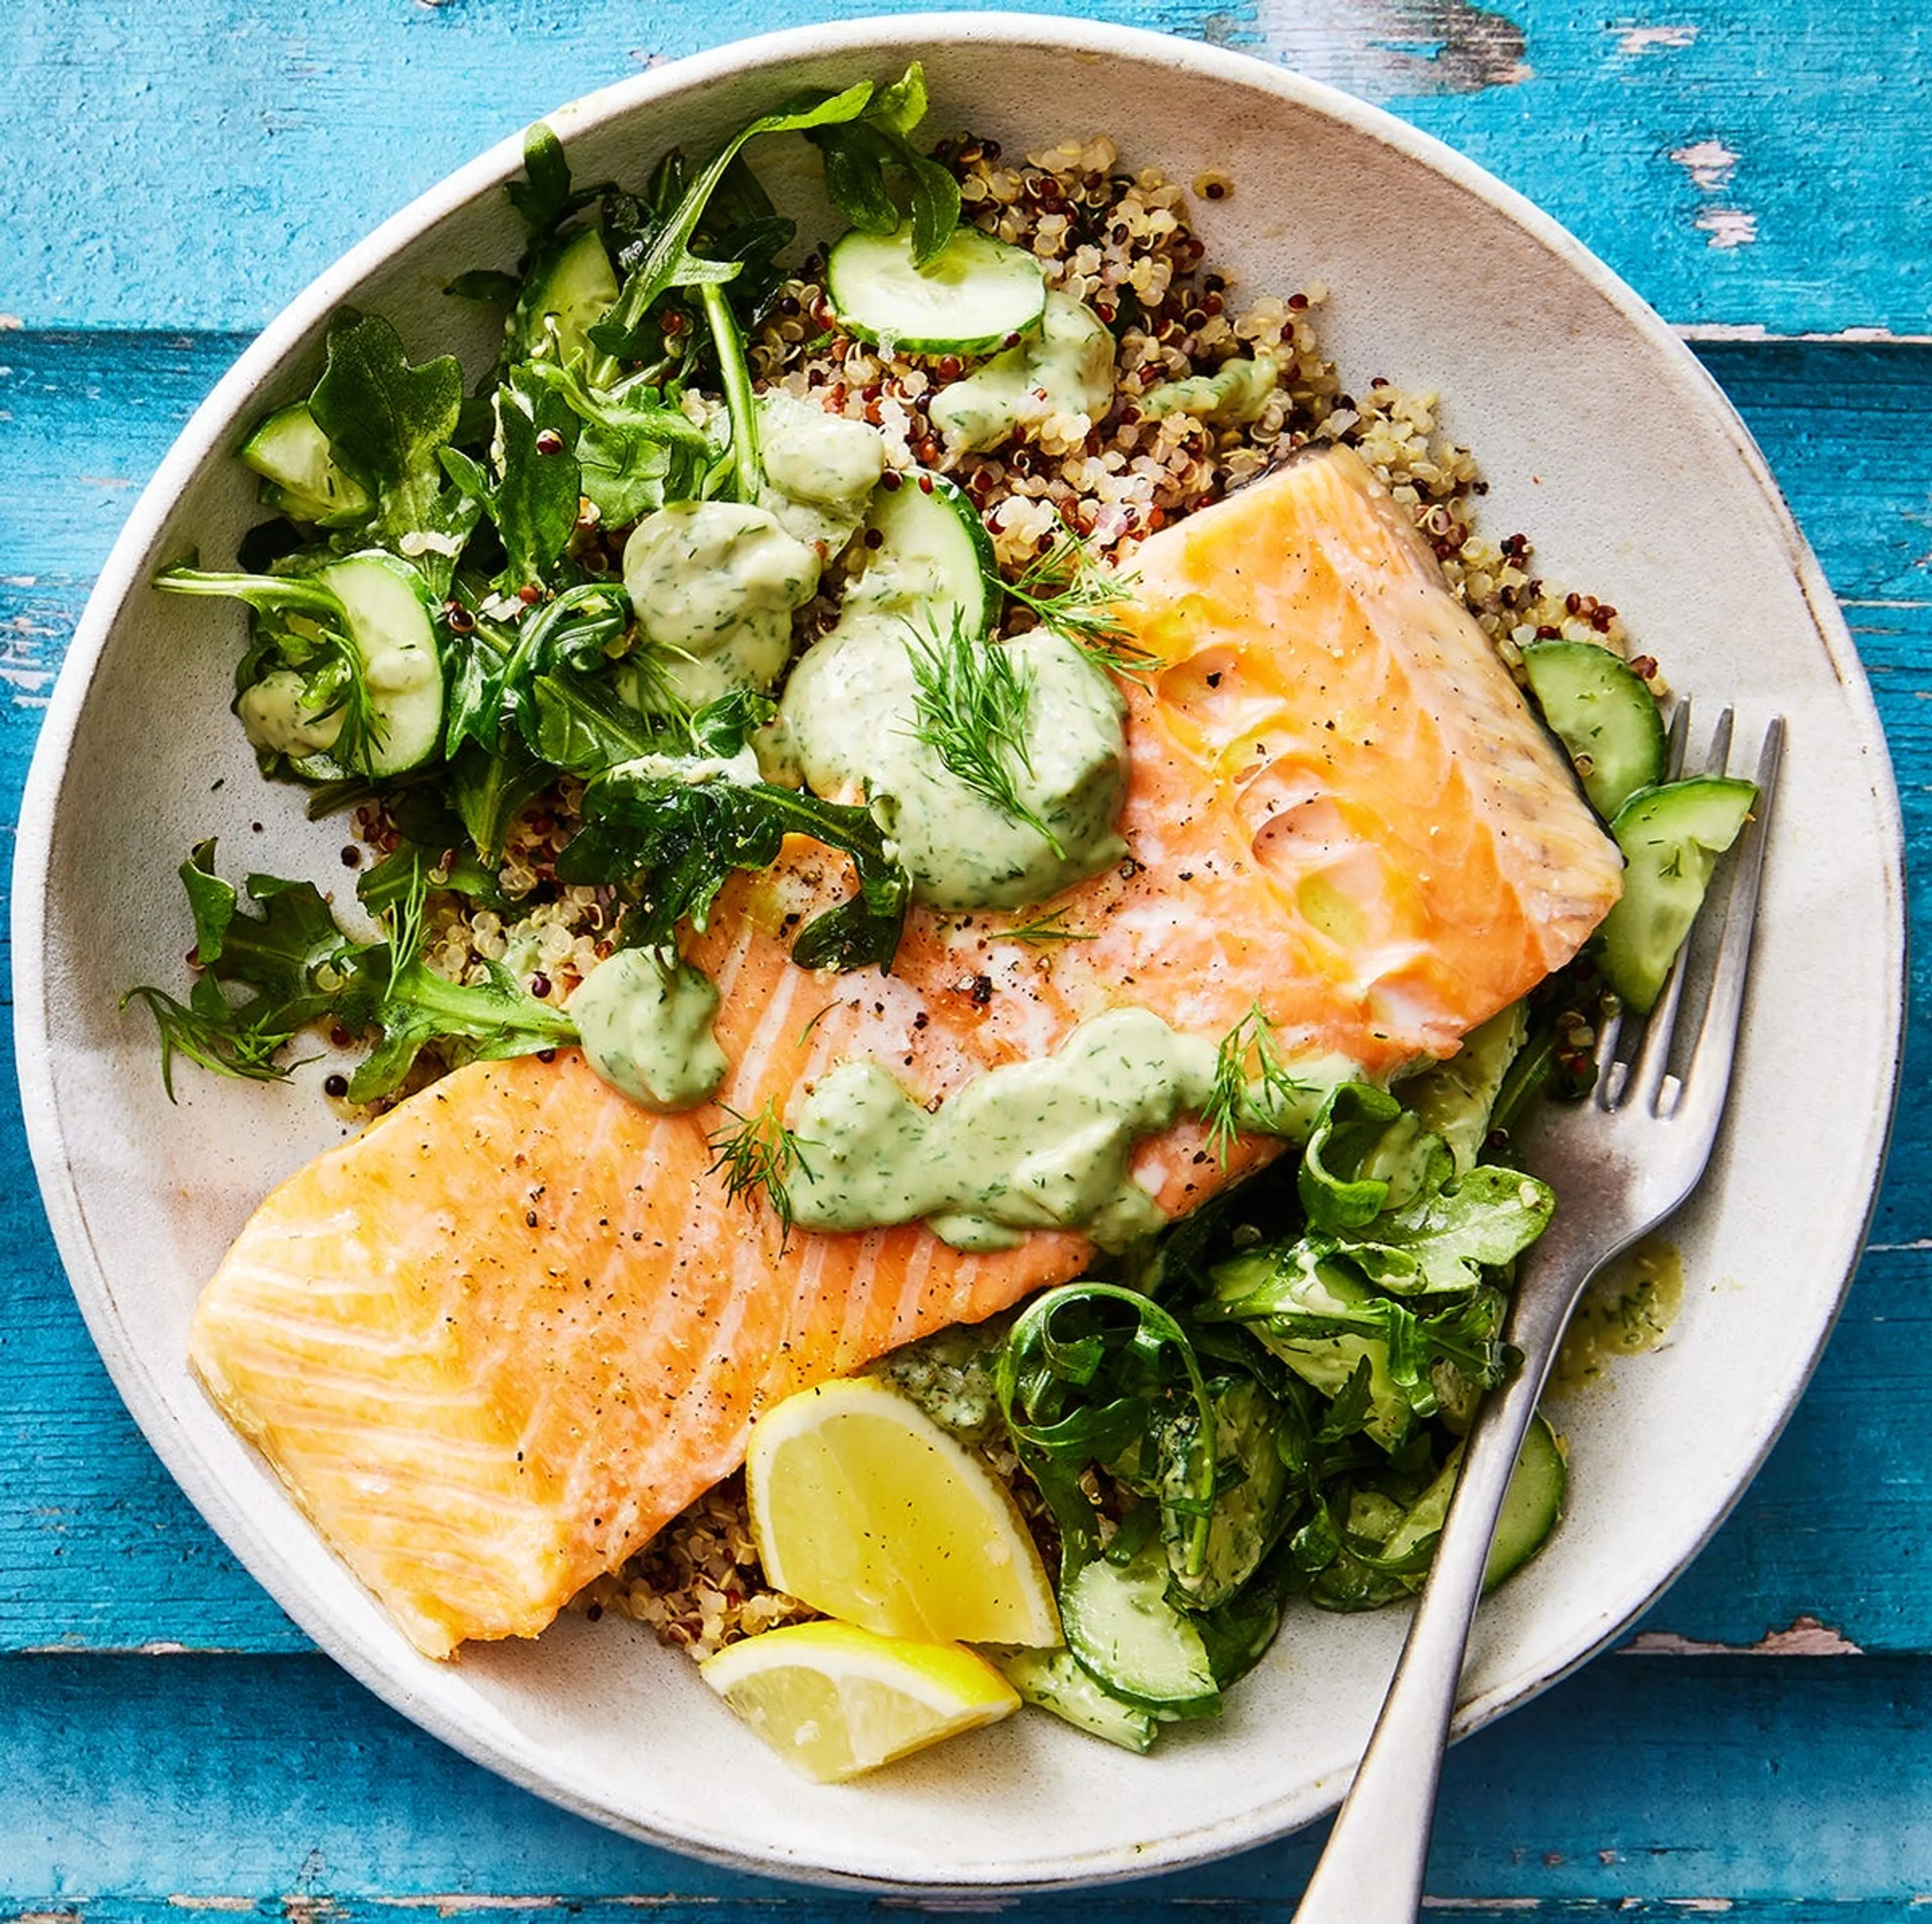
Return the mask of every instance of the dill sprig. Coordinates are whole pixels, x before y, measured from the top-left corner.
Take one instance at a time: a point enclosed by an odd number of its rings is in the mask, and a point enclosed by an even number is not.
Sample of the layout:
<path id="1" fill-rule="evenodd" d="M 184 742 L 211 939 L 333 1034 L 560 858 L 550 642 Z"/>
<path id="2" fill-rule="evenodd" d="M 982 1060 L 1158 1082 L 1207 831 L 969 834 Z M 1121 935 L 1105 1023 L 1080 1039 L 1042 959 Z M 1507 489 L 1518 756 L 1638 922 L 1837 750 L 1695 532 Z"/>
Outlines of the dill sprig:
<path id="1" fill-rule="evenodd" d="M 710 1133 L 706 1142 L 715 1157 L 706 1173 L 723 1175 L 728 1202 L 761 1196 L 781 1225 L 781 1253 L 788 1244 L 795 1221 L 788 1184 L 795 1170 L 812 1174 L 802 1154 L 801 1139 L 784 1126 L 778 1114 L 777 1097 L 771 1097 L 754 1115 L 747 1116 L 727 1108 L 733 1122 Z"/>
<path id="2" fill-rule="evenodd" d="M 1270 1021 L 1258 1001 L 1218 1044 L 1212 1086 L 1201 1115 L 1208 1126 L 1209 1149 L 1225 1166 L 1234 1139 L 1244 1129 L 1270 1132 L 1280 1110 L 1312 1092 L 1312 1086 L 1293 1076 L 1280 1056 Z"/>
<path id="3" fill-rule="evenodd" d="M 963 618 L 956 616 L 950 630 L 915 634 L 910 653 L 916 683 L 913 735 L 934 752 L 944 766 L 965 785 L 1012 818 L 1036 830 L 1062 860 L 1066 852 L 1056 836 L 1019 792 L 1019 778 L 1034 773 L 1025 737 L 1034 682 L 1031 670 L 1001 644 L 976 635 Z"/>
<path id="4" fill-rule="evenodd" d="M 1070 911 L 1062 907 L 1028 923 L 1016 925 L 1000 932 L 1000 939 L 1043 944 L 1065 941 L 1085 941 L 1097 939 L 1094 932 L 1069 926 L 1066 919 Z"/>
<path id="5" fill-rule="evenodd" d="M 1070 532 L 1064 532 L 1048 550 L 1028 564 L 1014 580 L 1000 583 L 1006 595 L 1032 612 L 1040 625 L 1067 639 L 1097 665 L 1124 674 L 1143 673 L 1156 665 L 1154 658 L 1132 641 L 1121 618 L 1130 581 L 1106 569 L 1085 544 Z"/>

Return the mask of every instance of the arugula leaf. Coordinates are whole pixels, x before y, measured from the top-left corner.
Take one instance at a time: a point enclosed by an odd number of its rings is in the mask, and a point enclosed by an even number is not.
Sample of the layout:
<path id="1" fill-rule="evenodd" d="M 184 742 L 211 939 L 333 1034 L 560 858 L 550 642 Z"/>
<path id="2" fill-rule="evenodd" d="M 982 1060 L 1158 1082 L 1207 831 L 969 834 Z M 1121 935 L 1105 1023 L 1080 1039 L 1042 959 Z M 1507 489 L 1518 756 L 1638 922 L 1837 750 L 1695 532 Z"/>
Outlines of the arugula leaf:
<path id="1" fill-rule="evenodd" d="M 179 871 L 190 902 L 197 938 L 195 959 L 200 971 L 185 1004 L 155 986 L 137 986 L 122 998 L 122 1008 L 140 1000 L 154 1016 L 160 1036 L 163 1082 L 171 1101 L 176 1100 L 172 1070 L 178 1055 L 214 1073 L 257 1082 L 283 1079 L 291 1070 L 274 1060 L 303 1026 L 332 1011 L 337 991 L 318 987 L 322 973 L 338 961 L 345 942 L 323 899 L 311 884 L 254 875 L 247 881 L 250 895 L 264 912 L 256 917 L 239 912 L 236 890 L 214 873 L 216 843 L 212 838 L 196 845 Z M 226 985 L 245 992 L 231 999 Z"/>
<path id="2" fill-rule="evenodd" d="M 1204 1564 L 1218 1460 L 1216 1410 L 1186 1331 L 1172 1315 L 1136 1292 L 1114 1285 L 1082 1281 L 1049 1290 L 1029 1304 L 1015 1323 L 996 1361 L 994 1385 L 1014 1448 L 1059 1523 L 1064 1547 L 1061 1588 L 1100 1552 L 1096 1512 L 1081 1481 L 1090 1467 L 1099 1464 L 1157 1503 L 1179 1574 L 1198 1575 Z M 1191 1424 L 1183 1443 L 1172 1426 L 1178 1413 Z"/>
<path id="3" fill-rule="evenodd" d="M 675 286 L 692 284 L 709 270 L 689 254 L 688 247 L 712 195 L 742 148 L 753 139 L 772 134 L 802 131 L 854 119 L 863 110 L 874 93 L 871 82 L 862 82 L 826 99 L 760 116 L 730 138 L 689 185 L 648 239 L 640 257 L 625 281 L 618 302 L 610 313 L 590 329 L 590 338 L 602 350 L 620 359 L 640 359 L 646 346 L 646 326 L 650 311 L 661 296 Z M 738 263 L 728 263 L 732 275 L 739 271 Z"/>
<path id="4" fill-rule="evenodd" d="M 419 863 L 392 901 L 385 940 L 359 944 L 345 935 L 313 884 L 251 874 L 244 885 L 259 914 L 242 911 L 236 890 L 214 873 L 214 842 L 198 844 L 180 871 L 195 919 L 200 974 L 185 1002 L 151 985 L 130 990 L 121 1007 L 140 1000 L 155 1017 L 160 1035 L 164 1085 L 173 1100 L 172 1069 L 178 1055 L 215 1073 L 255 1081 L 284 1080 L 296 1066 L 277 1059 L 303 1027 L 326 1019 L 356 1033 L 380 1037 L 376 1049 L 349 1079 L 350 1098 L 362 1103 L 392 1093 L 428 1043 L 460 1043 L 470 1058 L 496 1059 L 575 1041 L 577 1030 L 566 1015 L 529 996 L 496 964 L 486 964 L 490 979 L 482 985 L 457 984 L 431 971 L 418 956 L 428 870 Z"/>
<path id="5" fill-rule="evenodd" d="M 356 952 L 354 963 L 374 1003 L 362 1027 L 376 1029 L 381 1039 L 349 1079 L 349 1100 L 363 1103 L 392 1094 L 406 1078 L 424 1046 L 456 1042 L 468 1060 L 501 1060 L 578 1041 L 577 1026 L 561 1011 L 528 995 L 497 962 L 484 960 L 484 982 L 454 983 L 428 967 L 419 955 L 426 884 L 419 873 L 414 886 L 398 902 L 386 920 L 388 940 Z"/>
<path id="6" fill-rule="evenodd" d="M 1390 1187 L 1385 1180 L 1361 1175 L 1359 1166 L 1378 1145 L 1388 1125 L 1402 1112 L 1397 1099 L 1366 1084 L 1344 1083 L 1333 1089 L 1324 1102 L 1304 1153 L 1298 1176 L 1300 1197 L 1313 1228 L 1333 1232 L 1358 1227 L 1372 1220 L 1384 1206 Z"/>
<path id="7" fill-rule="evenodd" d="M 431 525 L 432 509 L 442 488 L 438 453 L 456 434 L 463 398 L 463 377 L 457 360 L 446 355 L 416 368 L 408 362 L 400 335 L 387 320 L 344 308 L 337 316 L 327 336 L 327 365 L 309 399 L 310 411 L 329 442 L 332 455 L 376 498 L 374 530 L 386 545 L 394 546 L 404 535 Z"/>
<path id="8" fill-rule="evenodd" d="M 1432 1181 L 1404 1208 L 1384 1213 L 1363 1229 L 1334 1238 L 1332 1254 L 1352 1263 L 1380 1288 L 1402 1296 L 1472 1292 L 1484 1283 L 1485 1270 L 1509 1263 L 1541 1235 L 1555 1209 L 1555 1195 L 1546 1184 L 1519 1171 L 1484 1164 L 1450 1181 L 1450 1157 L 1442 1149 Z"/>
<path id="9" fill-rule="evenodd" d="M 961 205 L 958 184 L 947 169 L 914 149 L 907 137 L 926 116 L 927 98 L 922 66 L 915 62 L 898 81 L 877 94 L 855 120 L 808 131 L 806 137 L 823 154 L 827 197 L 853 225 L 865 231 L 890 234 L 910 216 L 914 265 L 923 268 L 941 251 L 958 226 Z"/>
<path id="10" fill-rule="evenodd" d="M 578 419 L 562 395 L 545 383 L 527 389 L 513 377 L 499 392 L 497 415 L 502 450 L 501 479 L 488 497 L 488 506 L 502 542 L 508 563 L 496 583 L 500 592 L 514 593 L 527 585 L 541 585 L 575 529 L 580 502 L 581 476 L 573 446 L 578 437 Z"/>
<path id="11" fill-rule="evenodd" d="M 530 743 L 540 759 L 568 773 L 590 776 L 662 748 L 663 744 L 640 715 L 599 683 L 580 673 L 560 668 L 551 674 L 536 676 L 532 683 L 526 733 L 533 737 Z"/>
<path id="12" fill-rule="evenodd" d="M 698 756 L 679 773 L 664 773 L 656 761 L 621 765 L 592 779 L 583 798 L 584 829 L 559 856 L 556 873 L 566 883 L 624 885 L 637 890 L 640 898 L 624 923 L 625 941 L 647 947 L 668 946 L 681 922 L 702 930 L 719 891 L 734 869 L 764 869 L 777 860 L 787 834 L 807 835 L 850 857 L 860 880 L 859 893 L 807 923 L 791 950 L 801 967 L 845 968 L 873 965 L 890 971 L 910 898 L 910 881 L 868 809 L 824 801 L 808 794 L 759 782 L 742 782 L 719 770 L 716 757 Z"/>
<path id="13" fill-rule="evenodd" d="M 533 230 L 541 233 L 553 227 L 566 212 L 571 194 L 571 173 L 562 143 L 548 124 L 538 121 L 526 131 L 524 145 L 524 180 L 507 182 L 504 192 L 513 206 Z"/>
<path id="14" fill-rule="evenodd" d="M 683 498 L 694 492 L 697 476 L 718 452 L 709 435 L 652 387 L 592 389 L 574 371 L 548 362 L 535 362 L 517 370 L 519 383 L 534 383 L 555 391 L 580 424 L 574 446 L 582 492 L 595 503 L 606 527 L 620 527 L 674 498 Z"/>
<path id="15" fill-rule="evenodd" d="M 507 737 L 494 752 L 472 740 L 449 761 L 448 794 L 480 860 L 490 866 L 500 863 L 509 829 L 520 812 L 551 783 L 557 771 L 529 754 L 518 740 Z"/>

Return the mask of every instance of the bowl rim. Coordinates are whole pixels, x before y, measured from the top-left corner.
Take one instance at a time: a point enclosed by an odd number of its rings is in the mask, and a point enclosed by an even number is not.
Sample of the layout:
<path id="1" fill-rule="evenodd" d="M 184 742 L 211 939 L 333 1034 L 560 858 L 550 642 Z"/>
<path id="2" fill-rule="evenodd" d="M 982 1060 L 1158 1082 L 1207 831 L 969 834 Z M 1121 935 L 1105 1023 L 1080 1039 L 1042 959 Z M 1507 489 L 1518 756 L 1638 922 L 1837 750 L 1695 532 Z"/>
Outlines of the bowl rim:
<path id="1" fill-rule="evenodd" d="M 647 1841 L 734 1869 L 874 1892 L 1055 1889 L 1150 1874 L 1247 1850 L 1332 1809 L 1348 1787 L 1346 1774 L 1322 1787 L 1317 1807 L 1268 1829 L 1252 1811 L 1165 1838 L 1148 1850 L 1071 1857 L 1061 1873 L 1016 1880 L 1008 1874 L 920 1882 L 752 1853 L 722 1838 L 649 1826 L 555 1782 L 416 1691 L 391 1667 L 304 1608 L 302 1589 L 236 1501 L 206 1473 L 164 1390 L 111 1308 L 105 1268 L 67 1160 L 56 1103 L 44 937 L 56 810 L 77 728 L 123 605 L 146 585 L 156 545 L 175 501 L 206 463 L 223 453 L 236 422 L 355 286 L 446 218 L 514 179 L 524 165 L 521 134 L 499 141 L 420 194 L 343 254 L 281 310 L 236 360 L 190 416 L 143 491 L 112 548 L 72 639 L 43 721 L 23 792 L 13 877 L 16 1066 L 32 1157 L 56 1244 L 91 1334 L 118 1391 L 163 1461 L 226 1541 L 248 1541 L 246 1567 L 319 1646 L 380 1697 L 460 1753 L 548 1800 Z M 1841 1308 L 1879 1193 L 1891 1116 L 1898 1098 L 1906 990 L 1902 819 L 1884 735 L 1864 673 L 1836 601 L 1744 422 L 1687 345 L 1628 285 L 1534 203 L 1445 144 L 1377 107 L 1257 56 L 1148 29 L 1055 14 L 987 12 L 863 17 L 784 29 L 688 56 L 578 98 L 542 116 L 565 143 L 656 103 L 738 76 L 842 53 L 1010 43 L 1076 56 L 1120 54 L 1160 62 L 1318 115 L 1396 152 L 1490 206 L 1610 303 L 1622 320 L 1711 407 L 1768 508 L 1819 641 L 1846 694 L 1867 752 L 1884 836 L 1891 969 L 1888 977 L 1886 1091 L 1859 1162 L 1870 1174 L 1843 1270 L 1804 1365 L 1788 1384 L 1780 1417 L 1702 1535 L 1634 1608 L 1609 1608 L 1579 1628 L 1570 1655 L 1543 1676 L 1499 1684 L 1460 1706 L 1453 1735 L 1465 1736 L 1569 1675 L 1621 1632 L 1682 1573 L 1728 1515 L 1788 1420 Z"/>

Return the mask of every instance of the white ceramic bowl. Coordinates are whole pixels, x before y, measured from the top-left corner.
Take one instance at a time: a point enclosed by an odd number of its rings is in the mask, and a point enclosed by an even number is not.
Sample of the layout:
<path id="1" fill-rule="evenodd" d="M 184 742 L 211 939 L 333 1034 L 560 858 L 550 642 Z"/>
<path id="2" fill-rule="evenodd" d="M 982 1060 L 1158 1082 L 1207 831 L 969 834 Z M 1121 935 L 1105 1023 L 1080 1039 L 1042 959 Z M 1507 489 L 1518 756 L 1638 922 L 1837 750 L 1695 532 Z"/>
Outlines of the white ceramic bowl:
<path id="1" fill-rule="evenodd" d="M 1211 167 L 1234 179 L 1233 197 L 1199 211 L 1210 252 L 1253 295 L 1320 277 L 1335 290 L 1324 335 L 1348 377 L 1441 391 L 1448 428 L 1486 464 L 1489 532 L 1531 531 L 1542 568 L 1612 599 L 1682 686 L 1738 706 L 1745 740 L 1776 710 L 1793 723 L 1750 1019 L 1729 1128 L 1709 1182 L 1677 1232 L 1690 1286 L 1668 1346 L 1566 1407 L 1574 1477 L 1570 1516 L 1544 1556 L 1485 1609 L 1475 1634 L 1463 1729 L 1520 1702 L 1616 1634 L 1691 1557 L 1756 1468 L 1804 1381 L 1840 1299 L 1870 1205 L 1896 1070 L 1903 946 L 1899 829 L 1885 747 L 1856 657 L 1828 593 L 1738 420 L 1662 323 L 1567 235 L 1469 164 L 1378 112 L 1248 58 L 1136 32 L 1036 17 L 952 15 L 796 31 L 678 63 L 553 116 L 580 178 L 637 179 L 669 143 L 695 152 L 802 84 L 893 77 L 913 54 L 926 62 L 935 130 L 968 125 L 1018 150 L 1100 130 L 1183 185 Z M 515 259 L 521 234 L 498 188 L 520 166 L 516 143 L 495 148 L 388 223 L 316 284 L 241 358 L 168 455 L 110 558 L 58 683 L 29 785 L 16 878 L 16 983 L 21 1076 L 39 1177 L 75 1291 L 128 1406 L 192 1499 L 290 1615 L 378 1694 L 464 1751 L 548 1797 L 617 1827 L 725 1862 L 816 1879 L 920 1886 L 1043 1886 L 1139 1874 L 1242 1849 L 1314 1818 L 1340 1798 L 1398 1647 L 1402 1619 L 1297 1614 L 1218 1724 L 1176 1730 L 1142 1760 L 1027 1716 L 844 1789 L 806 1790 L 726 1715 L 687 1663 L 628 1625 L 566 1619 L 534 1644 L 472 1649 L 446 1666 L 413 1653 L 200 1393 L 182 1359 L 190 1303 L 229 1238 L 271 1184 L 340 1133 L 311 1092 L 229 1085 L 184 1070 L 180 1106 L 164 1100 L 146 1017 L 115 1014 L 128 985 L 177 976 L 184 925 L 175 867 L 194 839 L 219 833 L 227 863 L 340 881 L 332 831 L 305 823 L 292 794 L 264 790 L 230 719 L 227 629 L 205 607 L 152 592 L 156 567 L 194 547 L 218 563 L 256 515 L 252 484 L 230 456 L 243 428 L 313 379 L 326 318 L 344 301 L 391 314 L 419 355 L 452 341 L 478 365 L 490 345 L 473 313 L 439 293 L 457 270 Z M 760 169 L 808 179 L 802 143 L 767 143 Z"/>

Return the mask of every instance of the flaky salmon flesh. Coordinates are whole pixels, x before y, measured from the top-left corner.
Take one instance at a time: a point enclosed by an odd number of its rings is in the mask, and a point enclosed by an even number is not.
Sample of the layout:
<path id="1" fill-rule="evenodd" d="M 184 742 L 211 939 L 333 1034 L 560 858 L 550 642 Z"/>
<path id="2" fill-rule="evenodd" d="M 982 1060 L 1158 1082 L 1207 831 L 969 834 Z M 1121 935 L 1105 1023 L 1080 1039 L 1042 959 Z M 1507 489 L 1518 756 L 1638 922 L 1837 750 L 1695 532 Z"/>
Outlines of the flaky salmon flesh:
<path id="1" fill-rule="evenodd" d="M 193 1319 L 191 1358 L 217 1403 L 273 1465 L 318 1529 L 422 1652 L 446 1657 L 466 1640 L 535 1635 L 584 1583 L 618 1565 L 742 1460 L 752 1420 L 771 1402 L 946 1325 L 978 1321 L 1085 1267 L 1092 1251 L 1078 1234 L 1041 1231 L 992 1253 L 957 1250 L 918 1226 L 785 1237 L 766 1207 L 728 1199 L 709 1138 L 846 1058 L 874 1058 L 922 1100 L 940 1100 L 986 1068 L 1050 1052 L 1084 1019 L 1121 1004 L 1148 1008 L 1178 1031 L 1215 1038 L 1259 1007 L 1283 1055 L 1342 1055 L 1376 1080 L 1454 1052 L 1462 1037 L 1571 958 L 1618 896 L 1621 860 L 1485 636 L 1448 592 L 1406 515 L 1351 452 L 1304 455 L 1142 545 L 1126 619 L 1150 666 L 1122 680 L 1131 770 L 1121 826 L 1132 859 L 1048 905 L 1088 940 L 1028 944 L 1002 934 L 1026 916 L 913 913 L 892 972 L 808 973 L 786 951 L 793 918 L 849 887 L 841 858 L 800 840 L 766 874 L 736 878 L 688 952 L 722 991 L 717 1035 L 731 1066 L 717 1101 L 676 1116 L 648 1112 L 604 1084 L 574 1052 L 458 1069 L 298 1172 L 266 1199 L 206 1289 Z M 1250 1139 L 1222 1162 L 1190 1118 L 1137 1145 L 1133 1172 L 1171 1217 L 1184 1214 L 1272 1150 Z"/>

